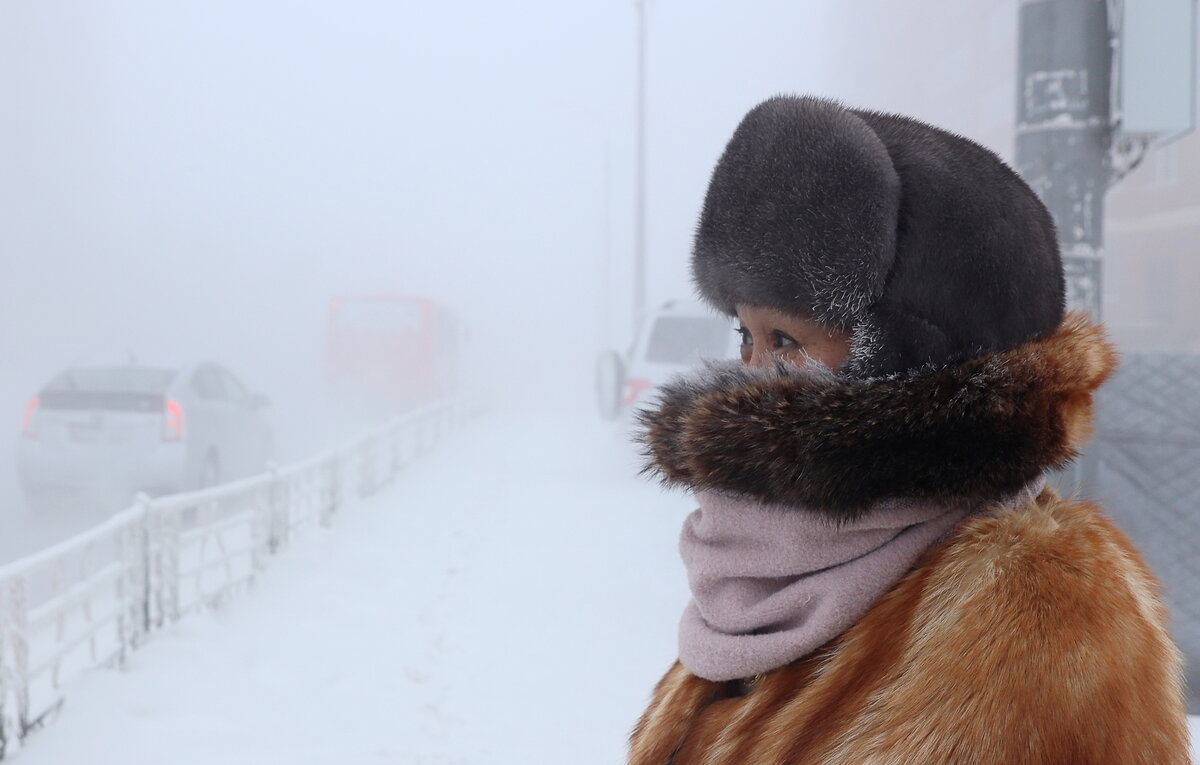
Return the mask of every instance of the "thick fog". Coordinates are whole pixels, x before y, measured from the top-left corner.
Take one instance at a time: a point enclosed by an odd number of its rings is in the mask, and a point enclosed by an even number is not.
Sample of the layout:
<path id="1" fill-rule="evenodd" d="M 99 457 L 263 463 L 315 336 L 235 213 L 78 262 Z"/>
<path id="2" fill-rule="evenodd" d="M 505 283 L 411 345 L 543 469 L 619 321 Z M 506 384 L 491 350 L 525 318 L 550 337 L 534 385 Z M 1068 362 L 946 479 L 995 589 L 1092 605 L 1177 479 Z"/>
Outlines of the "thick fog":
<path id="1" fill-rule="evenodd" d="M 262 687 L 239 700 L 248 710 L 272 706 L 272 693 L 292 696 L 257 747 L 293 739 L 307 685 L 294 679 L 310 657 L 262 638 L 276 626 L 346 654 L 346 689 L 371 678 L 377 659 L 400 678 L 387 702 L 415 710 L 382 758 L 399 762 L 614 762 L 655 680 L 673 658 L 676 618 L 688 592 L 674 544 L 690 499 L 641 478 L 629 411 L 664 380 L 634 369 L 648 310 L 695 298 L 688 270 L 693 231 L 713 165 L 744 112 L 774 93 L 817 93 L 859 107 L 908 113 L 976 140 L 1015 161 L 1019 3 L 732 2 L 506 0 L 502 2 L 1 0 L 0 25 L 0 566 L 21 560 L 111 518 L 141 492 L 160 497 L 295 463 L 428 402 L 470 396 L 483 413 L 382 493 L 362 500 L 288 559 L 262 576 L 271 583 L 192 632 L 166 634 L 133 674 L 64 686 L 77 703 L 37 736 L 29 762 L 68 762 L 87 741 L 142 736 L 175 752 L 172 731 L 193 732 L 174 695 L 205 701 L 229 729 L 205 742 L 238 740 L 239 712 L 222 709 L 229 687 L 198 657 L 210 657 L 235 674 L 251 664 Z M 1097 481 L 1083 488 L 1105 500 L 1161 579 L 1195 686 L 1200 658 L 1194 503 L 1200 444 L 1198 261 L 1200 135 L 1154 145 L 1107 196 L 1101 314 L 1128 361 L 1099 408 Z M 124 485 L 121 491 L 28 502 L 17 467 L 64 370 L 93 367 L 192 369 L 212 363 L 232 371 L 246 386 L 245 407 L 269 427 L 269 444 L 243 472 L 195 461 L 178 486 Z M 417 305 L 441 318 L 421 331 L 438 348 L 411 362 L 423 391 L 378 399 L 380 381 L 403 388 L 385 357 L 411 340 L 393 323 L 375 346 L 341 333 L 341 323 L 369 302 L 403 323 Z M 636 307 L 639 9 L 645 14 L 644 306 Z M 155 447 L 192 434 L 192 400 L 156 389 L 130 403 L 152 407 Z M 81 444 L 104 442 L 100 415 L 48 415 Z M 582 663 L 570 693 L 595 693 L 581 706 L 546 704 L 545 678 L 568 676 Z M 466 688 L 484 677 L 516 692 L 513 708 L 496 711 Z M 729 355 L 734 335 L 724 323 L 710 337 L 679 330 L 709 356 Z M 366 698 L 353 730 L 391 725 L 391 708 Z M 365 619 L 373 639 L 343 647 L 338 623 Z M 554 732 L 526 751 L 520 732 L 529 719 Z M 481 644 L 477 613 L 503 625 L 497 645 Z M 366 761 L 317 744 L 311 762 Z M 196 749 L 195 757 L 233 761 L 221 748 Z M 321 614 L 294 609 L 311 591 Z M 248 748 L 245 762 L 279 761 Z M 167 761 L 147 747 L 137 762 Z M 394 604 L 401 624 L 373 600 Z M 171 666 L 190 666 L 177 685 Z"/>
<path id="2" fill-rule="evenodd" d="M 317 404 L 329 302 L 335 296 L 385 292 L 430 298 L 456 310 L 466 329 L 467 379 L 486 384 L 500 402 L 527 401 L 593 406 L 592 367 L 598 348 L 628 345 L 631 331 L 637 14 L 633 3 L 178 3 L 12 2 L 0 6 L 0 92 L 8 115 L 0 125 L 0 344 L 5 360 L 0 425 L 15 434 L 28 399 L 60 369 L 79 364 L 220 362 L 270 398 L 283 458 L 319 448 L 322 434 L 303 433 Z M 709 169 L 739 115 L 765 93 L 822 88 L 820 9 L 773 2 L 734 12 L 726 5 L 651 3 L 646 15 L 648 290 L 651 302 L 689 296 L 686 263 L 690 234 Z M 18 503 L 9 456 L 0 459 L 5 511 Z"/>

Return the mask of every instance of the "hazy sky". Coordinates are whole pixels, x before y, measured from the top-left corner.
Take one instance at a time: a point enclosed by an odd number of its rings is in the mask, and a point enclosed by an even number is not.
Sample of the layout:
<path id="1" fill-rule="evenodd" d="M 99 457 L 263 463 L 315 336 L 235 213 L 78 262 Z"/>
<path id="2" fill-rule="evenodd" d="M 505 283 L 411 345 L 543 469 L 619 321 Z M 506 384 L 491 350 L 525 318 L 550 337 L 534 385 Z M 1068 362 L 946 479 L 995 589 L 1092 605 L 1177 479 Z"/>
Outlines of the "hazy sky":
<path id="1" fill-rule="evenodd" d="M 506 398 L 594 407 L 593 363 L 601 347 L 630 343 L 633 224 L 636 7 L 633 0 L 467 2 L 327 1 L 4 0 L 0 5 L 0 333 L 0 507 L 18 506 L 12 448 L 26 402 L 58 369 L 78 363 L 219 361 L 271 398 L 282 456 L 293 457 L 319 442 L 289 435 L 307 424 L 319 393 L 328 302 L 336 295 L 393 291 L 430 297 L 457 308 L 470 328 L 469 381 L 484 382 Z M 711 167 L 743 112 L 778 91 L 820 91 L 823 75 L 823 3 L 651 1 L 647 15 L 649 296 L 653 302 L 688 296 L 687 261 L 693 227 Z"/>
<path id="2" fill-rule="evenodd" d="M 328 297 L 345 291 L 392 290 L 433 296 L 458 306 L 476 327 L 477 352 L 589 360 L 603 333 L 599 286 L 606 254 L 613 273 L 611 342 L 626 342 L 632 222 L 635 9 L 633 2 L 233 2 L 184 3 L 155 0 L 9 0 L 0 5 L 0 96 L 8 108 L 0 130 L 0 344 L 12 388 L 33 387 L 57 367 L 77 359 L 210 357 L 229 362 L 261 386 L 315 370 Z M 753 103 L 777 91 L 821 88 L 821 4 L 660 2 L 650 3 L 648 26 L 650 294 L 656 301 L 686 292 L 686 253 L 707 174 L 738 118 Z M 0 422 L 18 417 L 20 404 L 9 402 Z"/>

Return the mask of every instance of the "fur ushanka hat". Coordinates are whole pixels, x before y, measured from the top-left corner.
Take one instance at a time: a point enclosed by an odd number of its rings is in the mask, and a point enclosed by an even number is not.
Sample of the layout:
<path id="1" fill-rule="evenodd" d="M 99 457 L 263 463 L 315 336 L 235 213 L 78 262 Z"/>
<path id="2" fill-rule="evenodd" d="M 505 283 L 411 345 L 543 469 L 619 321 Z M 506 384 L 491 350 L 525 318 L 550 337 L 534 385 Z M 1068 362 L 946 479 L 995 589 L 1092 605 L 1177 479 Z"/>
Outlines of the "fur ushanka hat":
<path id="1" fill-rule="evenodd" d="M 971 141 L 908 117 L 849 109 L 819 98 L 779 96 L 759 104 L 743 118 L 714 170 L 695 237 L 693 275 L 701 296 L 717 309 L 732 316 L 739 302 L 809 316 L 824 325 L 852 331 L 851 354 L 838 371 L 852 377 L 887 376 L 931 364 L 945 364 L 1012 347 L 1058 327 L 1064 312 L 1064 279 L 1052 218 L 1030 188 L 994 154 Z"/>

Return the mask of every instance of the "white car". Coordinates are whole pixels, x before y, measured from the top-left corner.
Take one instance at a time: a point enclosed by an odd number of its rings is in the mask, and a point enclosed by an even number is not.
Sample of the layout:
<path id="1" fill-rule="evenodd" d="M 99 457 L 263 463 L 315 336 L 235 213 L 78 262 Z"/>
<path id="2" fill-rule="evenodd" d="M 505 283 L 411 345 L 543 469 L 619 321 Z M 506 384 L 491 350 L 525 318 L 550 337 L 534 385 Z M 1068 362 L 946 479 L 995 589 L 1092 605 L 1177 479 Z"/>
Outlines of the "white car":
<path id="1" fill-rule="evenodd" d="M 160 494 L 200 488 L 262 471 L 272 455 L 272 435 L 266 416 L 267 397 L 251 392 L 228 370 L 212 362 L 178 369 L 130 365 L 68 368 L 49 381 L 26 406 L 16 451 L 17 472 L 31 506 L 55 494 L 79 491 L 114 491 L 126 498 L 139 491 Z"/>
<path id="2" fill-rule="evenodd" d="M 624 355 L 612 350 L 604 351 L 598 360 L 596 382 L 600 413 L 604 419 L 613 420 L 626 416 L 639 405 L 646 403 L 652 391 L 678 374 L 698 365 L 702 360 L 737 358 L 739 341 L 733 320 L 715 313 L 699 303 L 671 301 L 645 315 L 639 326 L 632 348 Z"/>

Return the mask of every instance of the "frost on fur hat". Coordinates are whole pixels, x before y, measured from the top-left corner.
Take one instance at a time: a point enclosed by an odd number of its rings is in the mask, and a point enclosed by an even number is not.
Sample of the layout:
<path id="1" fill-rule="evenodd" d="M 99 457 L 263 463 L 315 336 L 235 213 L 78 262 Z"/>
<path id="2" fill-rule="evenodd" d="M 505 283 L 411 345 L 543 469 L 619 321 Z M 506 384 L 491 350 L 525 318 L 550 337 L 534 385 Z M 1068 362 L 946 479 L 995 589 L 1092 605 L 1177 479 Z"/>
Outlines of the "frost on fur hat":
<path id="1" fill-rule="evenodd" d="M 930 364 L 945 364 L 1012 347 L 1056 328 L 1064 314 L 1064 279 L 1052 218 L 1030 188 L 993 153 L 966 139 L 907 117 L 848 109 L 832 101 L 808 97 L 775 96 L 754 108 L 743 118 L 713 172 L 694 241 L 693 275 L 701 296 L 720 311 L 733 315 L 739 302 L 808 316 L 825 325 L 852 330 L 851 355 L 838 371 L 856 377 L 886 376 Z"/>

